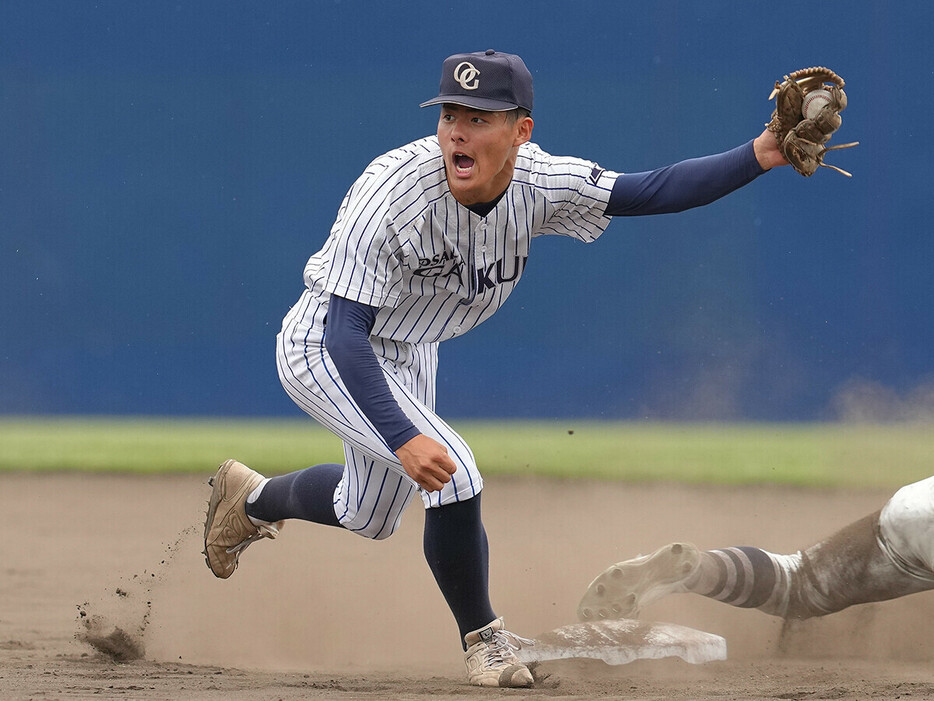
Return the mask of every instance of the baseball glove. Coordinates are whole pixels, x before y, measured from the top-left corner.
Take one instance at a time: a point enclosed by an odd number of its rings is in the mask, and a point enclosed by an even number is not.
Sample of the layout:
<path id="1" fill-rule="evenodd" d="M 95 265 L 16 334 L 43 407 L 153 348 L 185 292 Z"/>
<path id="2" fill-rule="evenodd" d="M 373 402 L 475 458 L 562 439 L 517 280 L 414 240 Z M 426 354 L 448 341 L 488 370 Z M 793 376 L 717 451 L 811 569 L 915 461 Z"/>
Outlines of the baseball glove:
<path id="1" fill-rule="evenodd" d="M 856 146 L 858 141 L 834 146 L 825 145 L 842 123 L 840 113 L 847 107 L 847 96 L 843 89 L 845 81 L 830 69 L 818 66 L 799 70 L 785 76 L 783 82 L 777 81 L 769 99 L 775 98 L 776 104 L 767 128 L 775 134 L 780 151 L 798 173 L 806 177 L 812 175 L 821 166 L 830 168 L 849 177 L 851 174 L 837 167 L 823 162 L 824 154 L 828 151 Z"/>

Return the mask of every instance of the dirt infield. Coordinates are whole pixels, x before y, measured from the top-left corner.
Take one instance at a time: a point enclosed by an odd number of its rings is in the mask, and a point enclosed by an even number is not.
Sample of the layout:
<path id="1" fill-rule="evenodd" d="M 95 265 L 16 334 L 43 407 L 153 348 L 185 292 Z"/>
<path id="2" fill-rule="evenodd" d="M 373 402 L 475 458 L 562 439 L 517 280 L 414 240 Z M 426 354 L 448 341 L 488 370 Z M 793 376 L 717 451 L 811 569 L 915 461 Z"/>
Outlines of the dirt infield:
<path id="1" fill-rule="evenodd" d="M 395 699 L 510 697 L 673 699 L 845 699 L 934 697 L 934 649 L 930 634 L 934 611 L 934 593 L 924 593 L 789 626 L 756 611 L 739 610 L 694 596 L 673 596 L 648 608 L 642 617 L 690 626 L 726 637 L 730 659 L 698 666 L 673 659 L 611 666 L 595 661 L 542 662 L 535 671 L 539 681 L 532 690 L 487 690 L 466 686 L 454 624 L 421 556 L 422 511 L 413 506 L 395 537 L 375 544 L 336 529 L 290 522 L 277 542 L 262 542 L 249 549 L 237 574 L 227 582 L 214 579 L 203 564 L 200 535 L 208 478 L 0 474 L 0 507 L 6 526 L 0 553 L 0 698 L 235 699 Z M 493 603 L 513 631 L 530 636 L 573 621 L 577 600 L 592 577 L 609 564 L 674 540 L 690 540 L 703 548 L 750 543 L 781 552 L 794 551 L 883 505 L 889 491 L 809 491 L 784 488 L 723 489 L 491 478 L 484 495 L 485 522 L 491 539 L 491 576 Z"/>

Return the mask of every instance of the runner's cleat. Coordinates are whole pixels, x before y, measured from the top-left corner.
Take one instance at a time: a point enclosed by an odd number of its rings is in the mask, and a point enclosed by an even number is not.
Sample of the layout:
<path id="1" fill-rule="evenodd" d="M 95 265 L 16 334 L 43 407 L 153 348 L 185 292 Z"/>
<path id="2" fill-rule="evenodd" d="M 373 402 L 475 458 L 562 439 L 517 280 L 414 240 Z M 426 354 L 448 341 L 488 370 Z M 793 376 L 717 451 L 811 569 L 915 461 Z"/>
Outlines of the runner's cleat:
<path id="1" fill-rule="evenodd" d="M 682 593 L 686 591 L 684 584 L 696 570 L 700 561 L 700 553 L 694 545 L 686 543 L 672 543 L 651 554 L 615 564 L 596 577 L 590 584 L 577 609 L 578 618 L 582 621 L 610 619 L 636 618 L 643 607 L 656 600 L 672 593 Z"/>

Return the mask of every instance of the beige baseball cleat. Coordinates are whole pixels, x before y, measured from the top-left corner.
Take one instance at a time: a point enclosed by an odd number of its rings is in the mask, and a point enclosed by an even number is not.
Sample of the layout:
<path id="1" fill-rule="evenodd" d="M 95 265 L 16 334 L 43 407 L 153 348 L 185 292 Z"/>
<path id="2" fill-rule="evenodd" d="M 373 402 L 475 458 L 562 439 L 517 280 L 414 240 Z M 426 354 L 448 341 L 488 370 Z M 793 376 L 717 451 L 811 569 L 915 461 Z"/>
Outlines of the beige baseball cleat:
<path id="1" fill-rule="evenodd" d="M 578 618 L 582 621 L 610 619 L 637 618 L 642 607 L 671 593 L 682 593 L 686 591 L 684 584 L 697 569 L 700 562 L 700 553 L 694 545 L 687 543 L 674 543 L 661 548 L 651 555 L 639 557 L 615 564 L 596 577 L 590 584 L 577 609 Z"/>
<path id="2" fill-rule="evenodd" d="M 276 538 L 284 522 L 264 523 L 258 526 L 253 523 L 245 513 L 246 498 L 264 480 L 263 476 L 235 460 L 228 460 L 219 467 L 216 475 L 208 481 L 213 489 L 208 505 L 204 535 L 204 553 L 207 564 L 216 577 L 225 579 L 231 576 L 237 567 L 240 554 L 252 543 L 263 538 Z"/>
<path id="3" fill-rule="evenodd" d="M 532 645 L 533 641 L 518 636 L 504 629 L 503 619 L 499 617 L 481 629 L 469 633 L 464 637 L 468 647 L 465 653 L 465 659 L 469 683 L 480 686 L 493 687 L 527 688 L 532 686 L 533 678 L 527 666 L 516 657 L 515 652 L 524 645 Z"/>

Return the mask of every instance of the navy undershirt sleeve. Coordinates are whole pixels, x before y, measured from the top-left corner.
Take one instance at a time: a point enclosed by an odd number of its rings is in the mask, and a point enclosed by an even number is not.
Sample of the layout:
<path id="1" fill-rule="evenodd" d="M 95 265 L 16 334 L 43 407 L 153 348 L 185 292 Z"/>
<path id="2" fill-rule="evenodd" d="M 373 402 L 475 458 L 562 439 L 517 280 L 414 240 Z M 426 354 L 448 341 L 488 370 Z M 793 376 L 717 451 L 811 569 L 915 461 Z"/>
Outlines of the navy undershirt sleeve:
<path id="1" fill-rule="evenodd" d="M 723 153 L 687 160 L 651 171 L 636 173 L 620 174 L 615 182 L 605 213 L 611 216 L 630 216 L 672 213 L 708 204 L 750 182 L 766 171 L 760 166 L 754 152 L 753 141 Z"/>
<path id="2" fill-rule="evenodd" d="M 325 346 L 351 396 L 393 451 L 397 449 L 420 432 L 402 410 L 393 396 L 369 340 L 377 312 L 376 308 L 335 295 L 331 294 L 326 323 Z"/>

